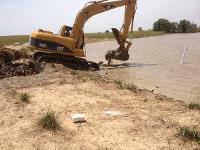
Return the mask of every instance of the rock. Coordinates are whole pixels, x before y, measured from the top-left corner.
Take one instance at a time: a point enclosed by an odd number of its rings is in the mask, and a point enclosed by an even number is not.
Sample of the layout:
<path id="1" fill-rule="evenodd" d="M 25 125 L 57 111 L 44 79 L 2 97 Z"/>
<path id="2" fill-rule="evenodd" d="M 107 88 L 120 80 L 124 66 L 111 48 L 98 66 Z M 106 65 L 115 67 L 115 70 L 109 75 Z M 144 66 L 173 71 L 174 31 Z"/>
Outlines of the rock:
<path id="1" fill-rule="evenodd" d="M 36 74 L 40 73 L 43 69 L 42 68 L 41 63 L 34 60 L 29 60 L 29 65 L 31 69 L 32 67 L 33 72 L 37 73 Z"/>
<path id="2" fill-rule="evenodd" d="M 72 117 L 73 122 L 76 123 L 86 122 L 85 116 L 86 115 L 81 113 L 79 114 L 73 114 Z"/>

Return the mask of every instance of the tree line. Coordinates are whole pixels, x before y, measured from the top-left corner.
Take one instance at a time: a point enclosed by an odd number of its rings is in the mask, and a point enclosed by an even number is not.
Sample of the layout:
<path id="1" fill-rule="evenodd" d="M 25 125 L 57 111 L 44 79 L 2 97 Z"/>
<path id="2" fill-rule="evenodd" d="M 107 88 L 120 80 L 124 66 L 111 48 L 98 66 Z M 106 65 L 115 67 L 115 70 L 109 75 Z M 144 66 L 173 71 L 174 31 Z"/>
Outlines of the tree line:
<path id="1" fill-rule="evenodd" d="M 198 27 L 198 25 L 191 22 L 185 19 L 182 20 L 178 22 L 170 22 L 169 20 L 165 19 L 158 19 L 155 23 L 154 21 L 153 27 L 153 31 L 159 31 L 169 33 L 189 33 L 200 32 L 200 27 Z"/>

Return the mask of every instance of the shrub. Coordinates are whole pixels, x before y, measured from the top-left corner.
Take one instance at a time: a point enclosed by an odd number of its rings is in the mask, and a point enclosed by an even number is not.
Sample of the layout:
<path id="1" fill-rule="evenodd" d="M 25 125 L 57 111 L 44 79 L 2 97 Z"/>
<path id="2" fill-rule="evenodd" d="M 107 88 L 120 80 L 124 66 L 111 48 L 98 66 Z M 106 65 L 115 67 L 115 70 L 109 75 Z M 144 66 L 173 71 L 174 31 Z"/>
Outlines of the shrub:
<path id="1" fill-rule="evenodd" d="M 27 93 L 22 93 L 21 95 L 20 93 L 20 98 L 21 102 L 26 102 L 27 103 L 31 101 L 29 101 L 30 99 L 30 95 Z"/>
<path id="2" fill-rule="evenodd" d="M 195 129 L 197 128 L 193 126 L 192 130 L 188 127 L 181 127 L 179 131 L 179 136 L 183 138 L 181 139 L 195 141 L 200 142 L 200 132 L 199 132 Z"/>
<path id="3" fill-rule="evenodd" d="M 47 113 L 39 119 L 38 124 L 40 126 L 44 129 L 52 130 L 55 131 L 61 128 L 60 127 L 60 126 L 58 122 L 57 116 L 56 116 L 54 111 L 47 111 L 49 112 L 45 112 Z"/>
<path id="4" fill-rule="evenodd" d="M 195 109 L 200 110 L 200 104 L 198 103 L 191 103 L 188 105 L 189 109 Z"/>
<path id="5" fill-rule="evenodd" d="M 122 88 L 123 90 L 123 85 L 122 81 L 118 80 L 114 80 L 115 84 L 116 84 L 120 87 L 118 88 Z"/>

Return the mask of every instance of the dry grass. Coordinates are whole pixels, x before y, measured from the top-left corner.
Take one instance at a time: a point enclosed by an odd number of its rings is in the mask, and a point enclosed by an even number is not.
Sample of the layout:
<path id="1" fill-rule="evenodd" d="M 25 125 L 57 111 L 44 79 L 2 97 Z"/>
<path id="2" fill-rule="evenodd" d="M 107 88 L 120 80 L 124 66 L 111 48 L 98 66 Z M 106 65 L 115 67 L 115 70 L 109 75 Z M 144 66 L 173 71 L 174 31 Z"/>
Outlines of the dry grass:
<path id="1" fill-rule="evenodd" d="M 114 80 L 114 83 L 121 89 L 125 88 L 124 87 L 124 83 L 123 85 L 122 81 L 118 80 Z"/>
<path id="2" fill-rule="evenodd" d="M 80 72 L 77 70 L 72 70 L 71 73 L 71 75 L 75 76 L 80 75 Z"/>
<path id="3" fill-rule="evenodd" d="M 5 93 L 7 94 L 7 95 L 12 98 L 16 97 L 18 93 L 17 93 L 16 89 L 11 89 Z"/>

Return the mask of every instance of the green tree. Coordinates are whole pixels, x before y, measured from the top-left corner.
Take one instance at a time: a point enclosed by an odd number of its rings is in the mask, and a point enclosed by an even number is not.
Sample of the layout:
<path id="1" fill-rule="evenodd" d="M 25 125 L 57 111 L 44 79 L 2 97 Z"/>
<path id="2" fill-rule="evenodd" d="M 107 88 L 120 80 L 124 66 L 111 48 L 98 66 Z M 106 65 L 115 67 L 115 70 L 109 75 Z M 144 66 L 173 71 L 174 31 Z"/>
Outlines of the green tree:
<path id="1" fill-rule="evenodd" d="M 110 31 L 108 30 L 106 30 L 105 33 L 110 33 Z"/>
<path id="2" fill-rule="evenodd" d="M 143 31 L 143 28 L 142 27 L 138 27 L 138 31 Z"/>
<path id="3" fill-rule="evenodd" d="M 189 32 L 198 32 L 198 28 L 197 24 L 193 24 L 193 23 L 190 25 Z"/>
<path id="4" fill-rule="evenodd" d="M 178 23 L 176 22 L 170 22 L 170 32 L 173 33 L 177 33 L 178 31 Z"/>
<path id="5" fill-rule="evenodd" d="M 153 27 L 153 31 L 159 31 L 166 32 L 170 32 L 170 25 L 171 27 L 169 20 L 165 19 L 159 19 L 158 21 L 154 22 Z"/>
<path id="6" fill-rule="evenodd" d="M 185 19 L 183 21 L 182 19 L 179 23 L 178 28 L 179 32 L 183 33 L 187 33 L 189 31 L 191 24 L 191 22 Z"/>
<path id="7" fill-rule="evenodd" d="M 190 21 L 183 19 L 185 20 L 181 20 L 179 23 L 179 27 L 178 25 L 179 31 L 180 32 L 184 33 L 191 32 L 198 32 L 198 28 L 197 24 L 191 23 Z"/>
<path id="8" fill-rule="evenodd" d="M 183 33 L 194 32 L 200 32 L 200 27 L 197 26 L 197 24 L 192 23 L 189 21 L 185 19 L 180 21 L 179 23 L 175 22 L 170 22 L 169 20 L 165 19 L 159 19 L 158 21 L 154 22 L 153 26 L 153 30 L 156 31 L 158 31 L 170 33 L 175 33 L 179 32 Z"/>

